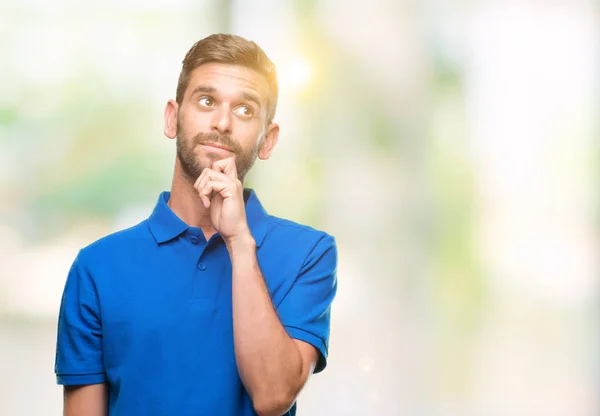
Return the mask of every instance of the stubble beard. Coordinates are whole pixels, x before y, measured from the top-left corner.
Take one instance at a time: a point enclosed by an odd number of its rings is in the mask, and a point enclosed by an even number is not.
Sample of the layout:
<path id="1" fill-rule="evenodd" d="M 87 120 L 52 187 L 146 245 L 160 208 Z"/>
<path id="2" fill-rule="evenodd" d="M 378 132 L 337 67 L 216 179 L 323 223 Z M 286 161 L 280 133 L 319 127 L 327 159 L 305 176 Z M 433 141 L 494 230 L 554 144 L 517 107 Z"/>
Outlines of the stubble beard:
<path id="1" fill-rule="evenodd" d="M 235 158 L 236 169 L 238 174 L 238 178 L 242 183 L 247 173 L 253 166 L 258 154 L 258 145 L 249 150 L 245 150 L 228 135 L 222 135 L 213 131 L 212 133 L 198 133 L 190 139 L 180 134 L 178 135 L 176 140 L 177 156 L 184 174 L 192 185 L 201 174 L 205 168 L 211 168 L 213 163 L 218 160 L 223 159 L 222 155 L 210 152 L 203 156 L 199 156 L 195 153 L 195 149 L 201 144 L 210 142 L 220 144 L 229 148 L 232 152 Z M 181 133 L 181 127 L 177 130 Z"/>

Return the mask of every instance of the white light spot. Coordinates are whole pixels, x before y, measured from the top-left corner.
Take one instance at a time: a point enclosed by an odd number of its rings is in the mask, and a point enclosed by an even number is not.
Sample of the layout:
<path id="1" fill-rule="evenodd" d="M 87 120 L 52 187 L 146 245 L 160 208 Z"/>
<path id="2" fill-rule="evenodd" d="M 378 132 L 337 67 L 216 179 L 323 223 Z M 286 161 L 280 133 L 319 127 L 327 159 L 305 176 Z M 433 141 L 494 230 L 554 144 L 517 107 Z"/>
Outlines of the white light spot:
<path id="1" fill-rule="evenodd" d="M 308 86 L 312 79 L 313 75 L 313 69 L 307 61 L 299 57 L 295 57 L 279 69 L 279 82 L 282 88 L 286 88 L 292 90 L 300 90 Z"/>

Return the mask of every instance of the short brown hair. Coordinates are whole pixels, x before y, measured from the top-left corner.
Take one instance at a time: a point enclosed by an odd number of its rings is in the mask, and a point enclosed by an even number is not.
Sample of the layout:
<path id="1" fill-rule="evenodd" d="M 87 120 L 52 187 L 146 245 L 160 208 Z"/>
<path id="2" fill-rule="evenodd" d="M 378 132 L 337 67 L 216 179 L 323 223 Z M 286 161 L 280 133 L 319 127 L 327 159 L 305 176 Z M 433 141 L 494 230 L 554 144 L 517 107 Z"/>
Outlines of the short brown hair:
<path id="1" fill-rule="evenodd" d="M 229 64 L 240 65 L 256 71 L 266 78 L 271 92 L 267 105 L 267 123 L 272 122 L 276 109 L 278 97 L 278 87 L 275 66 L 262 49 L 254 42 L 237 35 L 225 34 L 213 34 L 195 43 L 187 53 L 182 63 L 182 69 L 179 76 L 176 94 L 176 102 L 181 105 L 192 72 L 201 65 L 213 62 Z"/>

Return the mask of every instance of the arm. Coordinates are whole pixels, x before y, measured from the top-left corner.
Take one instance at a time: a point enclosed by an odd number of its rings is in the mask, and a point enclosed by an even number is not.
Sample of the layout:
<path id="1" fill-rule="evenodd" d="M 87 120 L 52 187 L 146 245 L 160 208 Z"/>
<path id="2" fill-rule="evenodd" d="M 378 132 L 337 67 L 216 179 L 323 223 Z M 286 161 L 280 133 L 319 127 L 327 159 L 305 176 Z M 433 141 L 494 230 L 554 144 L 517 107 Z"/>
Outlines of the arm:
<path id="1" fill-rule="evenodd" d="M 64 386 L 64 416 L 106 416 L 108 413 L 108 389 L 106 383 L 101 384 L 74 386 Z"/>
<path id="2" fill-rule="evenodd" d="M 279 416 L 290 408 L 315 367 L 318 356 L 317 350 L 310 344 L 290 338 L 280 321 L 274 308 L 256 257 L 256 245 L 248 231 L 248 235 L 226 241 L 232 263 L 232 287 L 233 321 L 235 353 L 239 372 L 242 380 L 252 399 L 255 408 L 258 414 Z"/>
<path id="3" fill-rule="evenodd" d="M 312 372 L 321 370 L 325 366 L 329 321 L 329 305 L 335 293 L 335 250 L 329 250 L 328 261 L 324 262 L 320 255 L 312 256 L 301 271 L 292 292 L 276 311 L 273 305 L 256 256 L 256 244 L 250 232 L 246 219 L 242 185 L 237 176 L 234 160 L 230 158 L 215 162 L 212 169 L 205 169 L 195 183 L 195 187 L 204 206 L 209 209 L 212 225 L 220 234 L 227 246 L 232 264 L 232 295 L 234 346 L 238 371 L 256 410 L 261 416 L 272 415 L 279 416 L 290 408 Z M 304 299 L 312 299 L 308 304 Z M 323 265 L 318 269 L 315 264 Z"/>
<path id="4" fill-rule="evenodd" d="M 99 312 L 98 298 L 85 260 L 81 258 L 81 252 L 70 269 L 61 302 L 58 323 L 55 369 L 58 384 L 64 385 L 64 408 L 63 415 L 68 416 L 103 416 L 107 415 L 108 399 L 108 391 L 103 363 L 102 340 L 102 325 Z"/>

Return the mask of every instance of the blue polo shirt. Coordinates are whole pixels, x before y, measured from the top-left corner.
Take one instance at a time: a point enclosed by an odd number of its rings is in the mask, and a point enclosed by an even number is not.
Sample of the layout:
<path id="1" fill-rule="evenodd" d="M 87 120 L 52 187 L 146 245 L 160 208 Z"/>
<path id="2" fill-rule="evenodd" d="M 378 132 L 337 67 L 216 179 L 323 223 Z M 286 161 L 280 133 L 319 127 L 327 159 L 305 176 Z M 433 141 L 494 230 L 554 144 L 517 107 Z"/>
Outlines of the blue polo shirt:
<path id="1" fill-rule="evenodd" d="M 218 233 L 206 241 L 201 229 L 189 226 L 176 216 L 167 204 L 171 193 L 163 192 L 150 218 L 135 226 L 103 238 L 80 251 L 69 272 L 60 307 L 55 370 L 58 383 L 64 385 L 108 384 L 110 393 L 109 410 L 110 416 L 226 416 L 255 415 L 251 400 L 240 379 L 236 365 L 232 324 L 231 263 L 225 244 Z M 282 324 L 291 337 L 310 343 L 319 351 L 318 372 L 325 369 L 329 336 L 330 306 L 336 292 L 337 251 L 334 239 L 324 232 L 267 214 L 253 191 L 245 190 L 247 221 L 257 245 L 257 257 L 272 300 Z M 295 415 L 295 404 L 288 414 Z"/>

